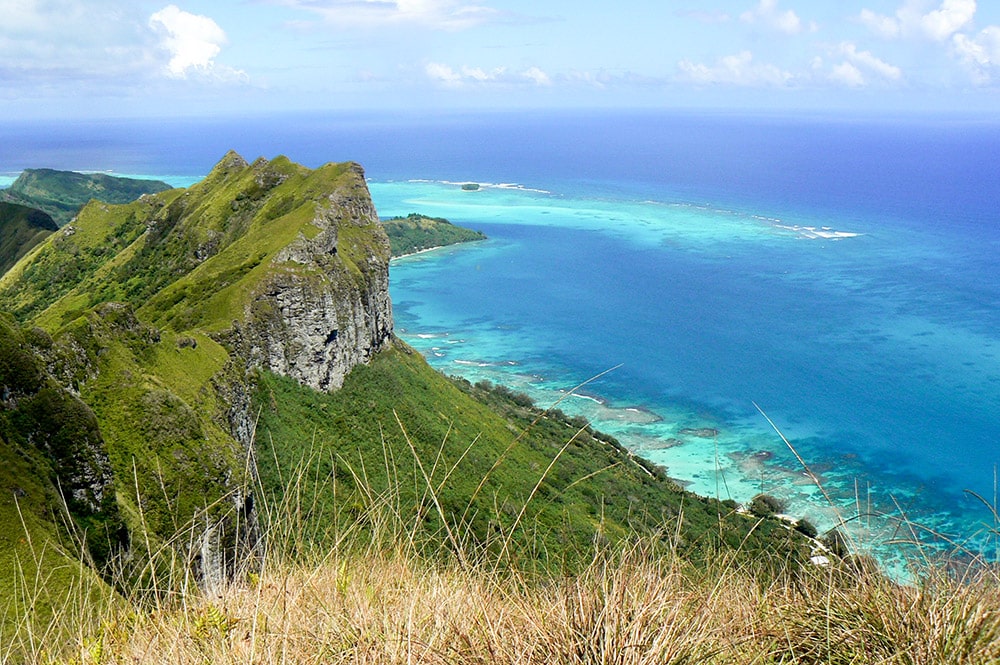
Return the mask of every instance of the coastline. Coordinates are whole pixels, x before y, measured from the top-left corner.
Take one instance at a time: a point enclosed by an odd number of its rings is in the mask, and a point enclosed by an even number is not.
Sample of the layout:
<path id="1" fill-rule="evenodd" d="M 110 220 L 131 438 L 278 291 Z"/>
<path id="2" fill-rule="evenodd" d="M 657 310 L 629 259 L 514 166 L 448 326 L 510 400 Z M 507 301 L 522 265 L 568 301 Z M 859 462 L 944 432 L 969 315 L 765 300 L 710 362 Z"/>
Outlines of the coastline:
<path id="1" fill-rule="evenodd" d="M 485 379 L 531 395 L 543 407 L 566 395 L 556 394 L 609 367 L 623 365 L 620 378 L 559 405 L 571 415 L 583 415 L 651 462 L 661 464 L 698 494 L 746 501 L 759 491 L 783 496 L 794 512 L 828 528 L 857 509 L 856 480 L 866 487 L 864 519 L 854 519 L 849 527 L 889 570 L 906 567 L 895 531 L 901 518 L 894 497 L 907 507 L 906 519 L 929 528 L 921 539 L 934 553 L 947 553 L 950 544 L 927 535 L 932 531 L 977 543 L 979 515 L 964 502 L 963 488 L 987 491 L 969 460 L 984 458 L 973 454 L 947 466 L 949 476 L 928 474 L 923 460 L 939 454 L 935 442 L 954 440 L 949 431 L 935 431 L 943 420 L 906 415 L 931 412 L 923 404 L 960 403 L 975 413 L 963 426 L 969 441 L 984 440 L 991 418 L 991 334 L 961 334 L 962 309 L 952 327 L 936 322 L 938 297 L 963 292 L 965 282 L 913 282 L 919 276 L 900 269 L 918 257 L 950 270 L 953 259 L 926 234 L 894 234 L 889 220 L 802 215 L 763 218 L 710 206 L 641 204 L 630 198 L 602 201 L 566 195 L 545 202 L 529 194 L 469 197 L 433 181 L 376 186 L 374 197 L 385 215 L 420 202 L 422 209 L 466 225 L 475 219 L 500 247 L 516 236 L 518 252 L 461 254 L 408 264 L 393 276 L 394 300 L 404 304 L 396 321 L 402 335 L 440 371 L 475 381 Z M 765 406 L 835 500 L 833 509 L 774 432 L 750 407 L 750 398 Z M 620 300 L 638 276 L 654 288 L 644 300 L 659 303 L 655 311 L 635 310 Z M 860 385 L 850 377 L 889 374 L 898 377 L 900 389 L 890 393 L 876 382 Z M 462 342 L 427 341 L 418 335 L 430 331 Z M 743 334 L 747 316 L 758 335 L 748 344 Z M 932 384 L 920 377 L 940 366 Z M 773 362 L 770 349 L 780 349 L 781 364 Z"/>
<path id="2" fill-rule="evenodd" d="M 438 245 L 407 253 L 390 257 L 390 264 L 398 260 L 432 252 L 446 248 L 460 245 L 464 245 L 477 242 L 480 242 L 485 239 L 478 239 Z"/>

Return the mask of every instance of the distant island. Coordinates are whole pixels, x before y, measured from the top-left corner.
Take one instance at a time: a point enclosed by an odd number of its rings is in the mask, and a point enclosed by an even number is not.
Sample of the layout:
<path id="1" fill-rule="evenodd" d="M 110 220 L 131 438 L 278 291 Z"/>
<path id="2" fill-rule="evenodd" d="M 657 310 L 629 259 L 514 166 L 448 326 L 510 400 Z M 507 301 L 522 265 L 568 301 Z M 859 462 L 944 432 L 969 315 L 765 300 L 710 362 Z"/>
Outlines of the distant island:
<path id="1" fill-rule="evenodd" d="M 480 185 L 477 183 L 465 183 L 461 185 L 461 189 L 465 191 L 477 191 L 480 189 Z"/>
<path id="2" fill-rule="evenodd" d="M 411 213 L 405 217 L 394 217 L 381 221 L 390 242 L 391 256 L 395 258 L 431 249 L 461 243 L 483 240 L 487 237 L 481 232 L 455 225 L 443 218 L 430 217 L 416 213 Z"/>
<path id="3" fill-rule="evenodd" d="M 0 190 L 0 200 L 37 209 L 46 213 L 61 227 L 69 223 L 83 205 L 95 199 L 105 203 L 118 204 L 130 203 L 145 194 L 152 194 L 172 189 L 171 185 L 161 181 L 113 176 L 102 173 L 86 173 L 41 168 L 24 170 L 8 190 Z"/>

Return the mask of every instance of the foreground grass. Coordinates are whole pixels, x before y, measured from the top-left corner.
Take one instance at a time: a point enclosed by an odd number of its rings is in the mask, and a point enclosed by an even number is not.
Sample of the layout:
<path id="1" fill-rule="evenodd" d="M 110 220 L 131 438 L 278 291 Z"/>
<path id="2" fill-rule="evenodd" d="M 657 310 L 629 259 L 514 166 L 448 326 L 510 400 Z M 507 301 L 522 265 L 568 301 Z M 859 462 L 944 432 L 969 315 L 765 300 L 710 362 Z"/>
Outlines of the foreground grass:
<path id="1" fill-rule="evenodd" d="M 900 587 L 859 558 L 816 568 L 789 554 L 809 545 L 779 520 L 721 511 L 729 506 L 658 488 L 668 482 L 603 439 L 574 451 L 574 442 L 599 436 L 553 412 L 541 412 L 501 391 L 447 382 L 427 383 L 416 357 L 389 354 L 360 371 L 335 395 L 304 395 L 291 381 L 262 376 L 258 455 L 247 458 L 256 484 L 205 508 L 171 538 L 150 538 L 111 563 L 113 598 L 95 603 L 81 584 L 64 590 L 43 622 L 29 621 L 35 589 L 48 590 L 46 584 L 22 573 L 19 631 L 0 646 L 0 662 L 86 665 L 160 663 L 636 663 L 894 663 L 1000 663 L 1000 585 L 995 571 L 932 567 L 914 571 L 915 585 Z M 261 538 L 236 557 L 229 584 L 209 590 L 198 587 L 191 573 L 199 536 L 220 505 L 235 502 L 252 489 Z M 468 415 L 476 408 L 466 393 L 506 415 L 506 422 Z M 601 498 L 599 513 L 587 513 L 580 478 Z M 565 529 L 587 514 L 592 530 Z M 165 485 L 139 488 L 136 495 L 168 491 Z M 657 510 L 676 498 L 675 510 Z M 626 486 L 636 499 L 618 496 Z"/>
<path id="2" fill-rule="evenodd" d="M 20 656 L 43 662 L 58 654 L 61 663 L 808 663 L 988 663 L 1000 661 L 1000 595 L 995 581 L 929 579 L 917 588 L 902 588 L 873 573 L 843 575 L 826 568 L 763 589 L 750 569 L 722 561 L 706 570 L 637 545 L 622 550 L 601 553 L 585 571 L 572 577 L 539 579 L 417 558 L 407 551 L 358 553 L 307 563 L 273 565 L 250 581 L 208 598 L 195 593 L 174 600 L 171 608 L 152 611 L 126 607 L 105 617 L 99 628 L 61 650 L 53 647 Z"/>
<path id="3" fill-rule="evenodd" d="M 304 485 L 325 482 L 294 472 L 281 499 L 260 509 L 265 535 L 229 585 L 208 591 L 197 588 L 184 566 L 163 566 L 161 558 L 173 556 L 169 542 L 150 565 L 166 575 L 119 587 L 121 598 L 98 609 L 69 590 L 49 629 L 22 633 L 0 650 L 0 661 L 76 665 L 164 663 L 469 663 L 525 664 L 558 663 L 654 663 L 979 664 L 1000 662 L 1000 584 L 994 570 L 959 575 L 944 568 L 925 568 L 914 586 L 899 586 L 859 559 L 821 567 L 788 566 L 776 576 L 772 561 L 755 561 L 730 549 L 709 560 L 692 561 L 656 535 L 614 542 L 595 538 L 589 563 L 559 572 L 535 565 L 517 566 L 493 545 L 457 535 L 431 551 L 424 521 L 399 512 L 396 489 L 373 493 L 361 516 L 353 505 L 331 518 L 337 529 L 321 544 L 303 532 L 304 516 L 316 506 L 302 503 Z M 191 539 L 191 529 L 180 532 L 177 542 Z"/>

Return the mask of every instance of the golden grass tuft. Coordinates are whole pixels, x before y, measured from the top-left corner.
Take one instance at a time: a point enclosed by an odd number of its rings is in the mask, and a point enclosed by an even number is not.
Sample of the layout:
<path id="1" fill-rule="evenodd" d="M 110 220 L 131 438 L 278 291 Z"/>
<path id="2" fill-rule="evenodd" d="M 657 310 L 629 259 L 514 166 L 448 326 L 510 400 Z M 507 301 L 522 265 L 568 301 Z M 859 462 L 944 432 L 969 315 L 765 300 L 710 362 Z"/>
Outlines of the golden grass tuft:
<path id="1" fill-rule="evenodd" d="M 49 630 L 26 632 L 0 648 L 0 662 L 72 665 L 357 663 L 362 664 L 657 664 L 969 664 L 1000 663 L 1000 583 L 994 569 L 966 569 L 962 575 L 928 563 L 909 587 L 895 583 L 859 559 L 774 574 L 774 566 L 761 561 L 759 570 L 731 552 L 697 566 L 669 549 L 663 538 L 637 536 L 631 543 L 595 545 L 591 562 L 573 573 L 542 572 L 528 560 L 525 568 L 495 543 L 473 546 L 474 538 L 450 531 L 430 554 L 419 536 L 419 519 L 401 508 L 392 491 L 369 496 L 362 516 L 369 530 L 362 535 L 356 522 L 334 515 L 321 526 L 305 518 L 312 507 L 298 504 L 304 482 L 323 482 L 306 476 L 306 463 L 288 473 L 285 494 L 261 508 L 262 523 L 269 529 L 258 560 L 224 588 L 208 592 L 193 585 L 185 565 L 148 564 L 168 577 L 140 575 L 143 584 L 118 581 L 121 598 L 96 614 L 93 605 L 70 594 Z M 161 561 L 192 536 L 192 526 L 155 554 Z M 317 539 L 311 529 L 324 529 L 325 538 Z"/>
<path id="2" fill-rule="evenodd" d="M 877 574 L 830 568 L 789 575 L 764 588 L 753 571 L 723 559 L 705 569 L 639 544 L 599 554 L 582 573 L 565 577 L 531 577 L 514 572 L 496 573 L 493 566 L 426 560 L 401 548 L 397 551 L 347 554 L 315 563 L 280 562 L 211 597 L 196 591 L 160 610 L 123 604 L 110 611 L 95 630 L 78 633 L 71 643 L 29 653 L 7 652 L 12 661 L 55 662 L 68 664 L 203 663 L 435 663 L 472 664 L 611 663 L 629 665 L 676 663 L 1000 663 L 1000 591 L 993 577 L 959 580 L 934 575 L 915 587 L 900 586 Z"/>

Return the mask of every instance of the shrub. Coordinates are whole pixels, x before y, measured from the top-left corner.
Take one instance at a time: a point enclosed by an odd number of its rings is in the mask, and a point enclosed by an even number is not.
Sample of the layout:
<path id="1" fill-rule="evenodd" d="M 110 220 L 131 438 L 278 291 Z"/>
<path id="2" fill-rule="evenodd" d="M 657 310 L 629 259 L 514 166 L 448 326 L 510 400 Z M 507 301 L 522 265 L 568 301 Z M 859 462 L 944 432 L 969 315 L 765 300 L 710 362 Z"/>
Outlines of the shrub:
<path id="1" fill-rule="evenodd" d="M 794 526 L 795 530 L 810 538 L 816 538 L 818 534 L 818 530 L 812 522 L 806 518 L 802 518 L 796 522 Z"/>
<path id="2" fill-rule="evenodd" d="M 784 510 L 785 504 L 783 501 L 771 495 L 765 494 L 757 494 L 751 501 L 748 507 L 749 511 L 754 515 L 760 517 L 769 517 Z"/>

